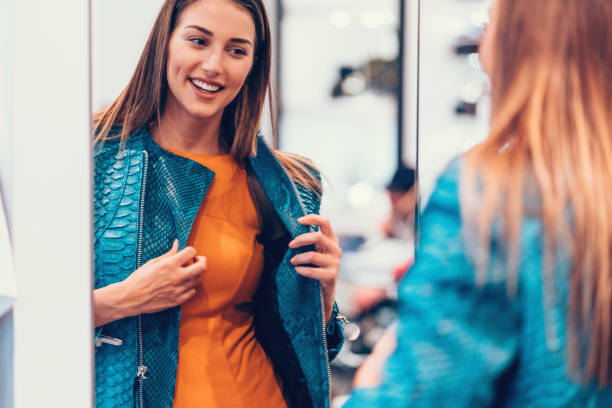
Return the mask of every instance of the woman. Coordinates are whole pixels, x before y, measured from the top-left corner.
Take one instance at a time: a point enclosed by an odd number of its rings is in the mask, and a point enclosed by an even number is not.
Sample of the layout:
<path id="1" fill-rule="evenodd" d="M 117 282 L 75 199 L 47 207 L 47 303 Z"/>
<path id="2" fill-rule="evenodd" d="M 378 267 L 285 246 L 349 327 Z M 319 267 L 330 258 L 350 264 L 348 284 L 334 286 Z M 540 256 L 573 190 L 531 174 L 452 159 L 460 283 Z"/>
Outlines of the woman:
<path id="1" fill-rule="evenodd" d="M 270 149 L 257 133 L 268 84 L 270 68 L 270 28 L 261 0 L 167 0 L 162 7 L 131 82 L 113 104 L 96 116 L 95 193 L 95 244 L 96 402 L 98 407 L 192 407 L 196 406 L 219 407 L 329 407 L 329 359 L 334 357 L 342 343 L 342 331 L 333 299 L 341 251 L 329 222 L 318 215 L 321 189 L 317 171 L 303 160 Z"/>
<path id="2" fill-rule="evenodd" d="M 419 254 L 400 289 L 401 306 L 395 346 L 388 338 L 356 380 L 357 389 L 345 407 L 471 407 L 488 406 L 525 407 L 612 407 L 611 325 L 612 295 L 612 63 L 612 3 L 608 0 L 495 0 L 490 24 L 483 38 L 481 58 L 492 84 L 492 117 L 489 138 L 449 166 L 441 177 L 422 219 Z M 378 387 L 375 369 L 394 346 Z"/>

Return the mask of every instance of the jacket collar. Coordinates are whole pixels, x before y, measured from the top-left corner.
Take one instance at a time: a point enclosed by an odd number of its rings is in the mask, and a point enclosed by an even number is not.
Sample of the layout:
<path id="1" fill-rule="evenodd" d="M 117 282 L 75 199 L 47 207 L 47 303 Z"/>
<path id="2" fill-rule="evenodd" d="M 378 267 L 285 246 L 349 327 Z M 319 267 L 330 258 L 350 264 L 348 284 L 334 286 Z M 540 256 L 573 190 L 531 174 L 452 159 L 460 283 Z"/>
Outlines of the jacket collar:
<path id="1" fill-rule="evenodd" d="M 250 158 L 249 162 L 256 176 L 264 191 L 292 238 L 308 232 L 310 228 L 297 222 L 297 219 L 305 215 L 306 210 L 295 183 L 291 180 L 271 148 L 259 132 L 257 136 L 257 144 L 256 155 Z M 192 162 L 194 167 L 205 169 L 198 171 L 194 169 L 192 175 L 202 172 L 202 177 L 212 180 L 214 173 L 209 169 L 189 159 L 174 154 L 162 148 L 152 139 L 146 125 L 137 131 L 129 138 L 127 148 L 137 150 L 144 149 L 154 156 L 170 158 L 168 165 L 182 167 L 179 163 Z M 107 143 L 95 153 L 111 148 L 112 143 Z"/>

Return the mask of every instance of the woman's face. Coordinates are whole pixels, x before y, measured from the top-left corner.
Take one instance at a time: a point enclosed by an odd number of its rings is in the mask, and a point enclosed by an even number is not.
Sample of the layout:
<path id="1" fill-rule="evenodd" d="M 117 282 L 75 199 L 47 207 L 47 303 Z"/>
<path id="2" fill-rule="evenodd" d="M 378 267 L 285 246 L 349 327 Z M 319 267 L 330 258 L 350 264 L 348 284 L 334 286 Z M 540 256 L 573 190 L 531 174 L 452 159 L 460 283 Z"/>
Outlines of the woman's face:
<path id="1" fill-rule="evenodd" d="M 200 0 L 187 7 L 180 15 L 169 42 L 167 68 L 167 79 L 169 87 L 168 105 L 172 105 L 170 111 L 184 113 L 198 120 L 221 118 L 224 109 L 236 97 L 243 85 L 250 71 L 254 61 L 255 25 L 249 12 L 230 0 Z"/>
<path id="2" fill-rule="evenodd" d="M 489 22 L 482 35 L 479 50 L 481 64 L 484 71 L 490 78 L 492 71 L 493 46 L 496 27 L 496 22 L 497 18 L 496 11 L 497 7 L 496 6 L 497 1 L 494 0 L 489 10 Z"/>

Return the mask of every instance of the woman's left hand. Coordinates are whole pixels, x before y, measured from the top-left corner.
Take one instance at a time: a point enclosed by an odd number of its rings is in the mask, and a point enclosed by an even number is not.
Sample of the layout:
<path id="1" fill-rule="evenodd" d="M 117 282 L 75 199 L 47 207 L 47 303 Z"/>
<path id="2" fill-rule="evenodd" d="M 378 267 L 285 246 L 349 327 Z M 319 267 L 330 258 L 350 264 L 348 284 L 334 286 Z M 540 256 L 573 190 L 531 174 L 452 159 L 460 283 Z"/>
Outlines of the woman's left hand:
<path id="1" fill-rule="evenodd" d="M 297 248 L 309 245 L 314 245 L 317 250 L 298 254 L 291 259 L 292 264 L 295 265 L 296 272 L 303 276 L 318 280 L 321 284 L 323 291 L 325 306 L 325 321 L 329 322 L 332 313 L 335 296 L 335 292 L 342 251 L 338 244 L 338 240 L 330 224 L 329 220 L 316 214 L 311 214 L 298 219 L 298 222 L 304 225 L 318 225 L 319 231 L 306 233 L 297 237 L 289 243 L 289 248 Z M 316 267 L 302 266 L 306 264 L 316 265 Z"/>

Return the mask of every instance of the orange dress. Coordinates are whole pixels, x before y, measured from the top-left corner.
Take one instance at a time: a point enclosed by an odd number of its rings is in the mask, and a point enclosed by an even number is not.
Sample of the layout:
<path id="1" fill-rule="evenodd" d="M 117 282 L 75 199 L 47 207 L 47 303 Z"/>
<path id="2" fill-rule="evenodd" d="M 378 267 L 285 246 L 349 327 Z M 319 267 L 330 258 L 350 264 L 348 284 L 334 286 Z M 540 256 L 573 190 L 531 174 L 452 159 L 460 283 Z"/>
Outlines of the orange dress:
<path id="1" fill-rule="evenodd" d="M 213 156 L 174 152 L 200 163 L 215 172 L 215 178 L 200 208 L 192 228 L 189 244 L 207 259 L 207 269 L 194 297 L 181 306 L 178 368 L 176 382 L 174 408 L 214 407 L 243 408 L 250 407 L 285 408 L 286 404 L 271 361 L 255 338 L 252 309 L 252 298 L 257 288 L 263 267 L 263 248 L 255 239 L 260 230 L 257 213 L 248 189 L 246 170 L 238 165 L 229 155 Z"/>

